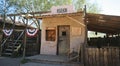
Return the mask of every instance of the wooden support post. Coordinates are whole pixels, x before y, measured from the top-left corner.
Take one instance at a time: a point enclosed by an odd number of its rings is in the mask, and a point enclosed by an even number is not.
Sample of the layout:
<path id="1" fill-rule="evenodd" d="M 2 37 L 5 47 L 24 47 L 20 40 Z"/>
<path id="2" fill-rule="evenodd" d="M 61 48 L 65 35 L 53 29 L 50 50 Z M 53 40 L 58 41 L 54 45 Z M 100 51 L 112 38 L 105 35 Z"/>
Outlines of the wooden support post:
<path id="1" fill-rule="evenodd" d="M 40 28 L 40 23 L 36 18 L 38 25 L 38 45 L 39 43 L 38 47 L 39 46 L 38 50 L 39 48 L 39 53 L 40 55 L 41 45 L 41 38 L 40 40 L 41 36 L 40 38 L 41 34 L 40 31 L 41 33 Z"/>
<path id="2" fill-rule="evenodd" d="M 81 53 L 81 61 L 84 65 L 85 63 L 85 48 L 87 45 L 87 33 L 88 29 L 87 31 L 87 26 L 86 13 L 86 4 L 84 7 L 84 18 L 85 30 L 85 34 L 84 41 L 81 51 L 82 55 Z"/>
<path id="3" fill-rule="evenodd" d="M 26 51 L 26 43 L 27 39 L 26 32 L 28 21 L 28 19 L 25 20 L 27 20 L 25 26 L 26 24 L 24 34 L 24 41 L 23 45 L 24 43 L 23 48 L 23 59 L 25 59 Z"/>
<path id="4" fill-rule="evenodd" d="M 4 37 L 5 36 L 2 36 L 2 39 L 0 41 L 1 45 L 0 43 L 0 56 L 2 56 L 3 47 L 2 46 L 2 41 Z M 5 27 L 5 23 L 6 21 L 4 16 L 4 19 L 3 22 L 4 20 L 3 25 L 3 30 Z M 1 29 L 2 35 L 5 35 L 4 34 Z"/>
<path id="5" fill-rule="evenodd" d="M 13 44 L 12 51 L 12 56 L 14 52 L 14 45 L 15 47 L 14 40 L 14 30 L 16 17 L 14 16 L 13 20 L 11 17 L 11 19 L 13 22 L 13 26 L 12 27 L 13 31 L 12 36 L 12 44 L 13 42 L 12 46 Z"/>
<path id="6" fill-rule="evenodd" d="M 39 27 L 38 25 L 39 29 L 38 35 L 39 37 L 39 53 L 40 55 L 41 47 L 41 33 L 40 26 L 40 22 L 38 20 L 38 23 Z"/>
<path id="7" fill-rule="evenodd" d="M 3 18 L 3 23 L 4 21 L 3 26 L 3 30 L 5 28 L 6 16 L 6 0 L 4 0 L 4 5 L 3 6 L 4 10 L 2 11 L 4 11 Z M 0 51 L 0 57 L 2 54 L 2 48 L 3 50 L 2 46 L 2 42 L 1 40 Z M 2 31 L 2 36 L 4 34 Z"/>

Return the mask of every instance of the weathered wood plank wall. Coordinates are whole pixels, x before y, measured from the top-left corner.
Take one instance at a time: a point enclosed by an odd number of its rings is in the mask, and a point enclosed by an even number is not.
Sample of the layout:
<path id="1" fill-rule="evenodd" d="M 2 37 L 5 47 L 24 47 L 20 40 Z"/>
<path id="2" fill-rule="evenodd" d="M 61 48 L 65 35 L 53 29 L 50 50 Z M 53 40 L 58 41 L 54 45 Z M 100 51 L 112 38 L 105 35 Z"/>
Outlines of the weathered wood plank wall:
<path id="1" fill-rule="evenodd" d="M 40 46 L 41 42 L 40 44 L 41 40 L 41 31 L 36 35 L 38 36 L 32 37 L 27 37 L 26 48 L 26 56 L 29 56 L 36 55 L 40 54 Z"/>
<path id="2" fill-rule="evenodd" d="M 119 66 L 120 64 L 120 48 L 116 47 L 108 47 L 110 48 L 106 47 L 104 48 L 86 48 L 85 51 L 85 66 Z"/>

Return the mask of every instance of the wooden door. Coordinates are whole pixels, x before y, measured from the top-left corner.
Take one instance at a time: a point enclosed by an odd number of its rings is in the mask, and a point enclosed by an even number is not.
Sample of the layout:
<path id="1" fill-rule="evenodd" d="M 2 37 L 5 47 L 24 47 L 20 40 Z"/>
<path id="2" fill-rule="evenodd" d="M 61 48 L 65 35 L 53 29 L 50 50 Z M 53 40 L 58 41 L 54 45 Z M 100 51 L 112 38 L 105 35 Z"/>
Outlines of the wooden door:
<path id="1" fill-rule="evenodd" d="M 67 55 L 70 48 L 70 27 L 68 26 L 58 26 L 58 55 L 65 55 L 66 56 Z"/>

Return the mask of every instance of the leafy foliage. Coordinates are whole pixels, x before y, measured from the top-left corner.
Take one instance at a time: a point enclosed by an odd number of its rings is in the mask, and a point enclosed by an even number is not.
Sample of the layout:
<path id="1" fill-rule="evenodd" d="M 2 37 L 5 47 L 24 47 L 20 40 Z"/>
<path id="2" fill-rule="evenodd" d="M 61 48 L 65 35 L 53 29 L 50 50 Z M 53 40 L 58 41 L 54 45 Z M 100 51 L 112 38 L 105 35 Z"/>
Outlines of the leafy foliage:
<path id="1" fill-rule="evenodd" d="M 92 3 L 94 4 L 92 4 L 88 2 L 90 1 L 86 0 L 0 0 L 0 7 L 1 11 L 0 9 L 0 14 L 7 13 L 15 13 L 28 12 L 32 12 L 45 11 L 49 11 L 52 6 L 68 5 L 74 4 L 72 5 L 74 5 L 76 10 L 82 10 L 83 7 L 86 3 L 87 7 L 87 12 L 97 13 L 101 10 L 98 9 L 100 9 L 97 5 L 97 4 Z"/>
<path id="2" fill-rule="evenodd" d="M 10 13 L 14 11 L 15 11 L 14 6 L 11 2 L 10 4 L 10 0 L 0 0 L 0 13 L 1 15 Z"/>
<path id="3" fill-rule="evenodd" d="M 101 11 L 97 4 L 95 3 L 90 3 L 89 0 L 77 0 L 73 3 L 77 11 L 78 10 L 82 10 L 82 9 L 84 6 L 85 4 L 87 7 L 87 12 L 92 13 L 99 13 Z"/>
<path id="4" fill-rule="evenodd" d="M 50 10 L 50 9 L 54 4 L 54 6 L 63 5 L 67 5 L 72 3 L 72 1 L 70 0 L 10 0 L 10 3 L 15 5 L 13 6 L 16 7 L 16 11 L 19 12 L 35 12 L 42 11 L 46 11 Z"/>

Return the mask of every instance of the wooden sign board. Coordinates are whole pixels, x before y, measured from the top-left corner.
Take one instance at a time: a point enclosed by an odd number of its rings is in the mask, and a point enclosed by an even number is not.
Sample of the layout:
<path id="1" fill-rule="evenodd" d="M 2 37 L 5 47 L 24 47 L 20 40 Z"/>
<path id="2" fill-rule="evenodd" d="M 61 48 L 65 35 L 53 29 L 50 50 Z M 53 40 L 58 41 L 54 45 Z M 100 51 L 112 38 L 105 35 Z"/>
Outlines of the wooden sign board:
<path id="1" fill-rule="evenodd" d="M 75 12 L 75 8 L 71 5 L 65 5 L 63 6 L 53 6 L 51 9 L 51 13 L 54 14 L 62 14 L 67 13 L 71 13 Z"/>

